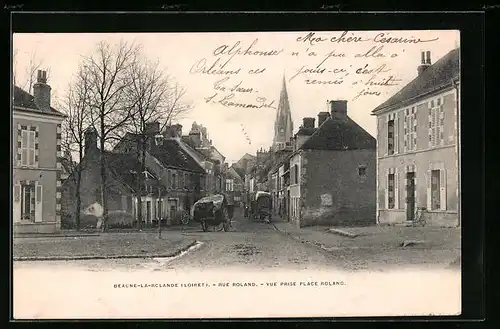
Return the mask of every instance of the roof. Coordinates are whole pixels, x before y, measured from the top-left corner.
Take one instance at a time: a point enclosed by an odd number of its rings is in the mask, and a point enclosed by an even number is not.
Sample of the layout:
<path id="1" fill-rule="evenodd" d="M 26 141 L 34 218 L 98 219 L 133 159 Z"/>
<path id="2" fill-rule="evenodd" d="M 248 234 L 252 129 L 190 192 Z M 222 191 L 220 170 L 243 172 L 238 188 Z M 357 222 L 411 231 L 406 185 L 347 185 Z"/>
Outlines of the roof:
<path id="1" fill-rule="evenodd" d="M 376 149 L 376 139 L 367 132 L 349 117 L 345 120 L 329 117 L 305 143 L 299 149 L 333 150 L 360 149 Z"/>
<path id="2" fill-rule="evenodd" d="M 28 111 L 33 112 L 50 115 L 58 116 L 63 117 L 67 116 L 58 111 L 52 107 L 50 107 L 50 112 L 43 111 L 35 104 L 34 100 L 34 96 L 33 96 L 19 87 L 14 85 L 13 88 L 13 106 L 16 107 L 20 110 Z"/>
<path id="3" fill-rule="evenodd" d="M 295 136 L 300 135 L 310 136 L 318 129 L 316 128 L 308 128 L 301 126 L 295 135 Z"/>
<path id="4" fill-rule="evenodd" d="M 423 73 L 418 76 L 385 102 L 375 108 L 372 112 L 374 114 L 388 108 L 398 106 L 405 106 L 414 102 L 417 98 L 442 89 L 451 85 L 453 80 L 457 79 L 460 74 L 460 61 L 459 57 L 460 53 L 460 48 L 456 48 L 448 53 L 426 69 Z"/>
<path id="5" fill-rule="evenodd" d="M 234 165 L 230 167 L 242 178 L 245 177 L 245 171 L 244 169 Z"/>
<path id="6" fill-rule="evenodd" d="M 171 167 L 180 168 L 185 170 L 194 172 L 205 173 L 204 169 L 199 165 L 197 161 L 178 144 L 183 142 L 185 146 L 190 148 L 194 153 L 200 157 L 203 162 L 206 158 L 203 154 L 192 148 L 186 143 L 180 140 L 179 141 L 168 138 L 163 140 L 163 145 L 159 147 L 154 147 L 147 152 L 161 162 L 164 167 Z M 122 138 L 131 141 L 133 141 L 140 136 L 138 134 L 128 133 Z"/>
<path id="7" fill-rule="evenodd" d="M 134 190 L 136 186 L 137 182 L 137 173 L 141 172 L 141 164 L 139 160 L 132 154 L 128 153 L 118 153 L 106 151 L 104 153 L 107 167 L 124 183 Z M 146 167 L 146 170 L 152 175 L 152 179 L 157 179 L 149 168 Z"/>
<path id="8" fill-rule="evenodd" d="M 177 141 L 173 139 L 165 139 L 162 146 L 152 148 L 149 153 L 160 161 L 161 161 L 164 166 L 169 167 L 174 167 L 189 171 L 201 173 L 205 173 L 204 169 L 200 166 L 196 160 L 184 151 Z"/>

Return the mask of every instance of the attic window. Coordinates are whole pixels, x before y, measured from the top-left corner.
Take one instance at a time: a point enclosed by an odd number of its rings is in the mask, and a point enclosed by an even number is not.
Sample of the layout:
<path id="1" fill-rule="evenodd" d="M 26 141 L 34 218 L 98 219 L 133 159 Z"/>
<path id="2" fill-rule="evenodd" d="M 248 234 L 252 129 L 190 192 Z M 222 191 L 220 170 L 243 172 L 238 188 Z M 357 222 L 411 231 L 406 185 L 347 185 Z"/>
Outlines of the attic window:
<path id="1" fill-rule="evenodd" d="M 358 175 L 362 177 L 366 176 L 366 166 L 359 166 L 358 169 Z"/>

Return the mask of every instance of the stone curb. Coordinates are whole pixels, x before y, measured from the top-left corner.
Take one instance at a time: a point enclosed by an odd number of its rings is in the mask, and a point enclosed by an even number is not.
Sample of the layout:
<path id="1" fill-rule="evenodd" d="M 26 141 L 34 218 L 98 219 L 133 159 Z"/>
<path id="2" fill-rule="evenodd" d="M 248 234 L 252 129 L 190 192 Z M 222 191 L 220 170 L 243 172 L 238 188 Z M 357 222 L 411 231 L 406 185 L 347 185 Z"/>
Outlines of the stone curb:
<path id="1" fill-rule="evenodd" d="M 13 236 L 13 238 L 50 238 L 54 237 L 63 238 L 84 237 L 94 237 L 102 235 L 100 234 L 92 234 L 64 235 L 60 234 L 58 235 L 46 234 L 48 235 L 38 234 L 29 235 L 31 234 L 27 234 L 25 235 L 21 235 Z"/>
<path id="2" fill-rule="evenodd" d="M 57 261 L 62 260 L 66 261 L 75 260 L 89 260 L 112 259 L 126 259 L 149 258 L 168 258 L 175 257 L 197 244 L 197 240 L 193 240 L 192 242 L 185 246 L 175 251 L 168 254 L 154 254 L 132 255 L 120 255 L 104 256 L 100 255 L 90 256 L 61 256 L 37 257 L 33 256 L 23 257 L 13 257 L 13 261 Z"/>
<path id="3" fill-rule="evenodd" d="M 329 228 L 327 231 L 327 232 L 338 235 L 351 238 L 355 238 L 359 235 L 356 234 L 341 230 L 332 228 Z"/>

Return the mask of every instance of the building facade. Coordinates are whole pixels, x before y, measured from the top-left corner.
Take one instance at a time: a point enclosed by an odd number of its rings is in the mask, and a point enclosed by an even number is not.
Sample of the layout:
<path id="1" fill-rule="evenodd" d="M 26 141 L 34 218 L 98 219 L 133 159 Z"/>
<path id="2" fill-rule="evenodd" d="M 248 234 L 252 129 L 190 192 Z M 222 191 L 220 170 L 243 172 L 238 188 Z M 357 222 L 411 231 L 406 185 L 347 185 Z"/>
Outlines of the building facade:
<path id="1" fill-rule="evenodd" d="M 421 62 L 417 69 L 418 76 L 394 96 L 376 108 L 373 113 L 377 118 L 377 215 L 379 224 L 389 224 L 404 223 L 411 225 L 416 223 L 439 226 L 459 226 L 460 196 L 459 136 L 460 96 L 459 92 L 460 80 L 460 70 L 459 49 L 455 49 L 432 65 L 429 52 L 422 52 Z"/>
<path id="2" fill-rule="evenodd" d="M 12 124 L 12 132 L 13 198 L 12 202 L 13 212 L 13 229 L 15 233 L 48 233 L 60 231 L 61 226 L 61 194 L 60 190 L 61 184 L 61 125 L 65 116 L 50 106 L 51 94 L 51 88 L 47 83 L 46 72 L 39 69 L 33 95 L 13 85 Z"/>
<path id="3" fill-rule="evenodd" d="M 303 131 L 299 130 L 295 138 L 294 152 L 289 159 L 289 189 L 287 193 L 288 205 L 291 222 L 298 227 L 314 225 L 375 225 L 374 215 L 376 198 L 375 192 L 376 180 L 376 140 L 352 120 L 347 114 L 347 101 L 329 101 L 330 111 L 329 116 L 322 112 L 318 114 L 319 123 L 318 127 L 314 127 L 314 118 L 304 118 Z"/>

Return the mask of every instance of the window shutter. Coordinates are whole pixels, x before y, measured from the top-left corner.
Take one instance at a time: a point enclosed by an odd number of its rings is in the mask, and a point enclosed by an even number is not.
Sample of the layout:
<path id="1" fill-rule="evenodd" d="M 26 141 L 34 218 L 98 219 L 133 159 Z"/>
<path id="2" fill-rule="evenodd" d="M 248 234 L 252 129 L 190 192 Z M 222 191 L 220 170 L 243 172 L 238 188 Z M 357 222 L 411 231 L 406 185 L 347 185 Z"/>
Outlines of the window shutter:
<path id="1" fill-rule="evenodd" d="M 394 172 L 395 177 L 394 182 L 394 188 L 395 190 L 394 195 L 395 201 L 394 199 L 395 205 L 395 209 L 399 209 L 399 175 L 398 168 L 395 168 L 395 174 Z"/>
<path id="2" fill-rule="evenodd" d="M 16 222 L 20 221 L 21 217 L 21 186 L 20 184 L 16 184 L 14 185 L 13 198 L 13 221 Z"/>
<path id="3" fill-rule="evenodd" d="M 395 115 L 394 124 L 394 153 L 398 153 L 399 149 L 399 120 L 397 112 Z"/>
<path id="4" fill-rule="evenodd" d="M 42 222 L 43 216 L 43 186 L 37 182 L 35 188 L 36 192 L 36 196 L 35 215 L 35 222 Z"/>
<path id="5" fill-rule="evenodd" d="M 383 139 L 385 142 L 383 143 L 384 147 L 384 155 L 387 156 L 388 154 L 388 134 L 389 124 L 388 126 L 389 120 L 389 115 L 386 115 L 385 118 L 385 123 L 384 125 L 385 129 L 385 133 L 383 137 Z"/>
<path id="6" fill-rule="evenodd" d="M 442 210 L 446 210 L 447 208 L 447 193 L 446 195 L 447 187 L 446 175 L 446 171 L 444 168 L 440 170 L 440 209 Z"/>
<path id="7" fill-rule="evenodd" d="M 404 127 L 403 125 L 404 131 L 403 129 L 404 137 L 404 152 L 407 152 L 408 148 L 408 142 L 409 144 L 408 137 L 408 125 L 407 120 L 408 122 L 408 116 L 405 116 L 404 123 Z"/>
<path id="8" fill-rule="evenodd" d="M 389 197 L 388 193 L 389 179 L 389 169 L 386 169 L 386 173 L 385 178 L 386 182 L 385 191 L 385 209 L 388 209 L 389 207 Z"/>
<path id="9" fill-rule="evenodd" d="M 427 209 L 430 210 L 431 210 L 431 202 L 432 198 L 431 191 L 431 170 L 428 170 L 427 173 L 427 178 L 426 176 L 427 184 Z"/>

